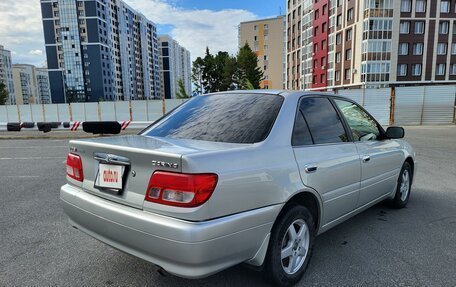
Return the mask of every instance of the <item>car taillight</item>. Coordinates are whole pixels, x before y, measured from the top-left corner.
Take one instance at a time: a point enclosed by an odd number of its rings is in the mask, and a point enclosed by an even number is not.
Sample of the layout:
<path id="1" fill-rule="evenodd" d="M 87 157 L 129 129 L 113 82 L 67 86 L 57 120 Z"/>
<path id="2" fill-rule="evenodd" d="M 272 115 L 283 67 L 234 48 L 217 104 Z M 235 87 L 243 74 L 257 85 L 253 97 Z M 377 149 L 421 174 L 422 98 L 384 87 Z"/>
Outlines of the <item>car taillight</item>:
<path id="1" fill-rule="evenodd" d="M 145 200 L 151 202 L 174 206 L 185 207 L 196 207 L 201 205 L 207 201 L 211 196 L 216 186 L 219 177 L 215 174 L 189 174 L 160 171 L 155 171 L 151 177 L 146 194 Z"/>
<path id="2" fill-rule="evenodd" d="M 81 157 L 77 155 L 69 153 L 67 157 L 66 166 L 67 176 L 78 181 L 82 182 L 84 179 L 82 163 Z"/>

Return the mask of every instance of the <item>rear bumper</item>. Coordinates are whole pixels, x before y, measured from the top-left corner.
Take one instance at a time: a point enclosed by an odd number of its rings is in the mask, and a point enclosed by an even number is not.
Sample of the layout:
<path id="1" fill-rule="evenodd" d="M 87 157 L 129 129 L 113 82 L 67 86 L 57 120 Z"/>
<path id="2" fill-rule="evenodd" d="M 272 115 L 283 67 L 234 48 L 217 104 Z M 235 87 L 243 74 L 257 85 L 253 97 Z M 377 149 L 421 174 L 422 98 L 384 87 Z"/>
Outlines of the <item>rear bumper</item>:
<path id="1" fill-rule="evenodd" d="M 108 201 L 87 193 L 76 187 L 64 184 L 61 189 L 60 196 L 63 203 L 63 207 L 73 226 L 101 241 L 118 249 L 158 265 L 170 273 L 187 278 L 201 278 L 258 256 L 259 251 L 264 249 L 264 244 L 275 220 L 283 205 L 276 205 L 204 222 L 190 222 L 147 212 Z"/>

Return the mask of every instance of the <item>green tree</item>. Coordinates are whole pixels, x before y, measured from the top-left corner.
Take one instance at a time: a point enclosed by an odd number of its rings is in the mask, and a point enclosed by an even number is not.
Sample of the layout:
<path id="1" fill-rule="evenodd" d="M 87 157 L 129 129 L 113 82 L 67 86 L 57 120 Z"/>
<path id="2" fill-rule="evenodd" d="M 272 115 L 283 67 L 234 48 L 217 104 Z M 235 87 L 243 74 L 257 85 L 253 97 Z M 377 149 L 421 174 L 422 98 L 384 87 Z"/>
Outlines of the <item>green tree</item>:
<path id="1" fill-rule="evenodd" d="M 242 89 L 247 90 L 254 90 L 255 88 L 251 82 L 247 79 L 244 79 L 243 83 L 242 84 Z"/>
<path id="2" fill-rule="evenodd" d="M 258 66 L 258 59 L 256 53 L 252 51 L 252 50 L 247 43 L 239 50 L 237 57 L 237 65 L 241 72 L 243 76 L 242 80 L 243 88 L 247 88 L 245 85 L 247 79 L 255 90 L 260 88 L 260 83 L 263 78 L 264 74 Z"/>
<path id="3" fill-rule="evenodd" d="M 6 105 L 7 102 L 9 97 L 9 94 L 6 88 L 6 85 L 2 82 L 0 82 L 0 105 Z"/>
<path id="4" fill-rule="evenodd" d="M 199 57 L 193 62 L 192 75 L 192 80 L 196 87 L 195 92 L 200 93 L 207 93 L 240 89 L 256 89 L 260 88 L 260 82 L 263 78 L 263 73 L 258 66 L 258 60 L 256 55 L 246 43 L 239 51 L 235 57 L 231 56 L 228 52 L 219 51 L 215 56 L 210 52 L 209 48 L 206 48 L 206 52 L 203 58 Z"/>
<path id="5" fill-rule="evenodd" d="M 176 94 L 176 98 L 179 99 L 185 99 L 190 98 L 190 95 L 187 94 L 185 88 L 184 83 L 182 79 L 179 79 L 177 82 L 178 86 L 178 90 Z"/>
<path id="6" fill-rule="evenodd" d="M 229 57 L 225 59 L 222 75 L 222 81 L 221 90 L 223 91 L 230 90 L 234 90 L 240 87 L 241 78 L 239 74 L 239 70 L 237 66 L 237 62 L 236 57 L 229 56 Z"/>
<path id="7" fill-rule="evenodd" d="M 203 74 L 204 60 L 200 57 L 199 57 L 193 62 L 192 69 L 192 82 L 193 82 L 195 86 L 195 90 L 194 90 L 197 94 L 201 94 L 203 93 L 203 89 L 202 76 L 203 78 L 202 72 Z"/>

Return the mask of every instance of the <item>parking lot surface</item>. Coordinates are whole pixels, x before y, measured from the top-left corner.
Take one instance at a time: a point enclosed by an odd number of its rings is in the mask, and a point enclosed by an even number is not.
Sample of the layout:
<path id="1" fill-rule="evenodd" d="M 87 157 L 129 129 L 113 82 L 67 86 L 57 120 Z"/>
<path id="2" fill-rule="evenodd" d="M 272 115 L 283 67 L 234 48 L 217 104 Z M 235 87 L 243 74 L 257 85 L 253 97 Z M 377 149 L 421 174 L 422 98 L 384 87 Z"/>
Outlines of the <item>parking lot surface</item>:
<path id="1" fill-rule="evenodd" d="M 160 276 L 152 264 L 113 249 L 70 227 L 59 203 L 59 189 L 65 182 L 66 139 L 31 139 L 27 140 L 0 140 L 0 286 L 26 285 L 103 286 L 267 286 L 259 273 L 242 266 L 237 266 L 202 280 L 186 280 L 169 275 Z M 418 158 L 418 169 L 408 207 L 401 210 L 395 210 L 382 203 L 375 206 L 318 237 L 315 244 L 314 255 L 304 278 L 297 286 L 456 286 L 456 127 L 406 127 L 406 137 L 417 150 Z"/>

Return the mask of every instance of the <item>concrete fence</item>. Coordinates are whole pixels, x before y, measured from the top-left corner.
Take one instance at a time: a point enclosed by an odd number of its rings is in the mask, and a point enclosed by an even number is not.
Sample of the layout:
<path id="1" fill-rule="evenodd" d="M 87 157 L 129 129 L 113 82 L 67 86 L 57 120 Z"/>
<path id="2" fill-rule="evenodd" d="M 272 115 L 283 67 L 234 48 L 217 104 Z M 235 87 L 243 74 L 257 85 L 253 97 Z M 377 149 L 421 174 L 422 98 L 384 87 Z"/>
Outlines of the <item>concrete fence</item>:
<path id="1" fill-rule="evenodd" d="M 162 100 L 138 101 L 106 102 L 92 103 L 54 104 L 33 105 L 14 105 L 0 106 L 0 123 L 17 122 L 74 122 L 97 121 L 118 121 L 151 122 L 161 117 L 165 113 L 173 109 L 184 102 L 184 100 L 169 99 L 165 101 L 164 106 Z"/>

